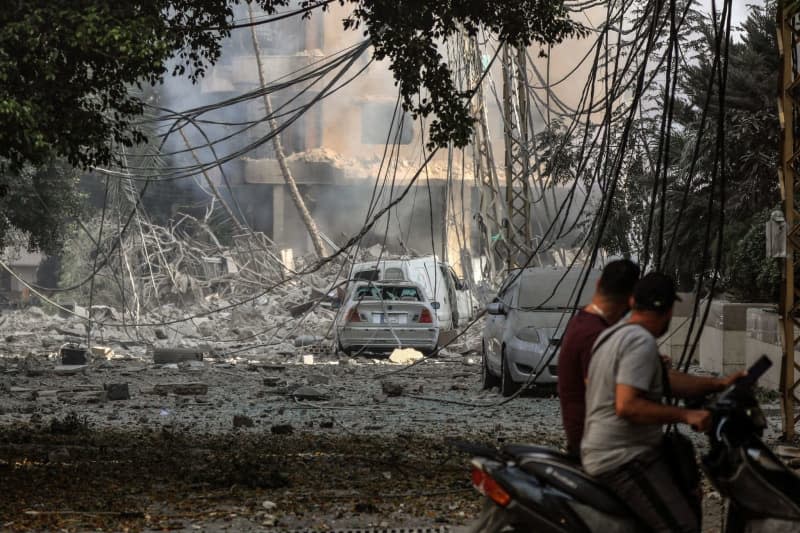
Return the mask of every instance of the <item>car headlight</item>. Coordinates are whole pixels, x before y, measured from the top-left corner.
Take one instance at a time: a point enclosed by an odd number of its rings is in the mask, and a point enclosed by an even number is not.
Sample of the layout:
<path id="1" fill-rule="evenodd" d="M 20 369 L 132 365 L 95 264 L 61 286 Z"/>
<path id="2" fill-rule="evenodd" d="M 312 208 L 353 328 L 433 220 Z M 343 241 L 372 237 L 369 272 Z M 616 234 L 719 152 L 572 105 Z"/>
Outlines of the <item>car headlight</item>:
<path id="1" fill-rule="evenodd" d="M 533 327 L 528 327 L 520 330 L 516 333 L 516 337 L 523 341 L 531 343 L 537 343 L 541 342 L 540 336 L 538 331 Z"/>

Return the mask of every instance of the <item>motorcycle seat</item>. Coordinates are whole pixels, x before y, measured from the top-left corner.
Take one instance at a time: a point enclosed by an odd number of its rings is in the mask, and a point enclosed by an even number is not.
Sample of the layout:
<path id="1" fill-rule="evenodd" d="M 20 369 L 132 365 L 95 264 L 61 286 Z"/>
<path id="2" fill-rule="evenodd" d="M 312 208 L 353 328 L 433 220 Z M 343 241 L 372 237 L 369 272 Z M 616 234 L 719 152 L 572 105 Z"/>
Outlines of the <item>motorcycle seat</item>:
<path id="1" fill-rule="evenodd" d="M 580 457 L 570 455 L 555 449 L 542 446 L 523 444 L 511 444 L 503 447 L 502 452 L 516 459 L 523 458 L 527 456 L 550 456 L 566 463 L 570 463 L 580 467 Z"/>
<path id="2" fill-rule="evenodd" d="M 615 493 L 582 470 L 576 458 L 547 448 L 539 450 L 531 450 L 517 456 L 516 462 L 522 470 L 535 476 L 544 482 L 574 497 L 577 501 L 610 515 L 619 516 L 631 516 L 632 512 L 626 504 L 619 499 Z"/>

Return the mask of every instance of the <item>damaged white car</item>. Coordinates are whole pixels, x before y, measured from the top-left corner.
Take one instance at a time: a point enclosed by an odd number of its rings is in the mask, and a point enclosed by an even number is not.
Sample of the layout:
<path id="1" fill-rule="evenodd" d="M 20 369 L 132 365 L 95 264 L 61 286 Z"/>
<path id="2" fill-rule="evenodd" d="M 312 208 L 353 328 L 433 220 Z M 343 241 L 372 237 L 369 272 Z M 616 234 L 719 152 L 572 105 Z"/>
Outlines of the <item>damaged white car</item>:
<path id="1" fill-rule="evenodd" d="M 418 284 L 407 282 L 362 282 L 352 286 L 339 313 L 336 324 L 337 343 L 339 350 L 349 355 L 367 352 L 372 353 L 386 353 L 398 348 L 414 348 L 425 354 L 429 354 L 436 350 L 439 336 L 439 324 L 436 314 L 438 303 L 428 301 L 424 292 Z"/>

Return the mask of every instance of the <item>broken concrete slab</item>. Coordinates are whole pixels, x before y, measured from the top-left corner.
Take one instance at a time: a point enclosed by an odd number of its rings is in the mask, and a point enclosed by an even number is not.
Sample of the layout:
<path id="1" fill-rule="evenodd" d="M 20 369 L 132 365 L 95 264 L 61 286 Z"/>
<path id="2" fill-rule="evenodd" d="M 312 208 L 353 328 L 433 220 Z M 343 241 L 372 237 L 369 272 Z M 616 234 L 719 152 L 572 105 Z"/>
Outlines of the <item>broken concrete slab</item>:
<path id="1" fill-rule="evenodd" d="M 147 351 L 152 354 L 154 364 L 172 364 L 187 361 L 201 361 L 212 352 L 210 346 L 199 346 L 195 348 L 166 348 L 151 346 Z"/>
<path id="2" fill-rule="evenodd" d="M 113 357 L 114 353 L 113 349 L 107 346 L 91 346 L 91 352 L 93 356 L 103 358 L 109 359 Z"/>
<path id="3" fill-rule="evenodd" d="M 297 400 L 316 401 L 324 401 L 330 399 L 330 394 L 326 391 L 315 387 L 305 386 L 297 389 L 290 394 Z"/>
<path id="4" fill-rule="evenodd" d="M 165 384 L 156 384 L 153 389 L 154 393 L 164 395 L 170 394 L 171 393 L 177 395 L 206 395 L 208 391 L 208 385 L 204 383 L 169 383 Z"/>
<path id="5" fill-rule="evenodd" d="M 84 373 L 88 367 L 88 365 L 85 364 L 81 365 L 59 365 L 53 368 L 53 372 L 57 375 L 67 376 L 71 375 L 75 375 L 80 373 Z"/>

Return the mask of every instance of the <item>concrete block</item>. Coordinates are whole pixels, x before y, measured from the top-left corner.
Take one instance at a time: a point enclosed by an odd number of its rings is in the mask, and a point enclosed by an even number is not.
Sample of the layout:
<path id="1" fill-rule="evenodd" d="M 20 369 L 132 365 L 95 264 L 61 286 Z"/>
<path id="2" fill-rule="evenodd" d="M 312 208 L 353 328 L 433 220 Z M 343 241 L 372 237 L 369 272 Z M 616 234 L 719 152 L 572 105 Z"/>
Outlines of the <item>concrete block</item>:
<path id="1" fill-rule="evenodd" d="M 152 354 L 154 364 L 173 364 L 185 361 L 202 361 L 205 355 L 209 354 L 212 350 L 207 346 L 200 346 L 196 348 L 164 348 L 152 346 L 147 351 Z"/>
<path id="2" fill-rule="evenodd" d="M 75 344 L 66 344 L 60 348 L 60 353 L 62 365 L 85 365 L 87 362 L 87 352 L 85 348 Z"/>

